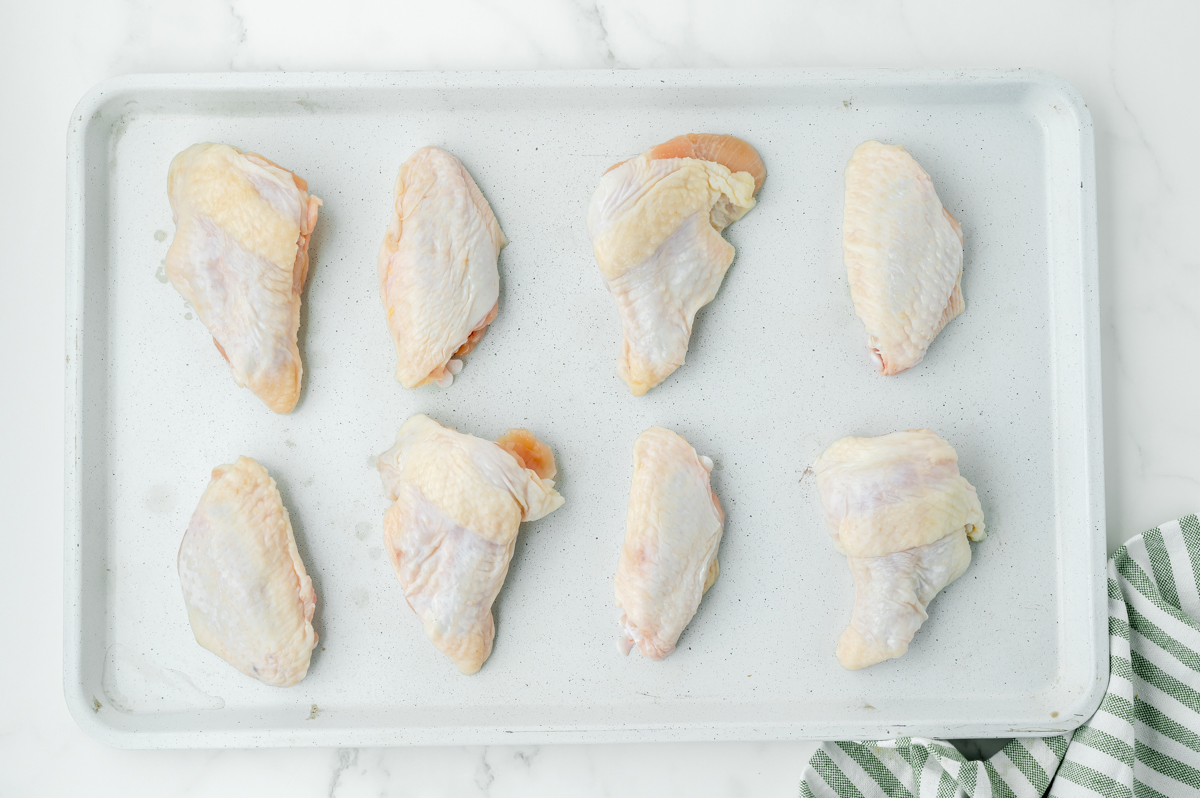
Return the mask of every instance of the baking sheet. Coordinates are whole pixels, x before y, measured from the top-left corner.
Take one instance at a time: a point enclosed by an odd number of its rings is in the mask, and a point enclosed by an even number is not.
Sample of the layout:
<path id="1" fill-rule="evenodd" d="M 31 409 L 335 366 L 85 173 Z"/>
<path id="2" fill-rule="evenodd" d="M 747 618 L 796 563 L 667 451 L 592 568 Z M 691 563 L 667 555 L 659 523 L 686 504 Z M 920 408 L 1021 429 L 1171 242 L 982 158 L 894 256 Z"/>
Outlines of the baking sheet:
<path id="1" fill-rule="evenodd" d="M 1050 74 L 1025 71 L 941 72 L 788 70 L 133 76 L 101 83 L 80 102 L 68 133 L 67 506 L 64 686 L 70 710 L 85 730 L 113 745 L 144 747 L 823 738 L 1048 734 L 1076 727 L 1097 706 L 1107 679 L 1093 148 L 1090 116 L 1073 88 Z M 485 438 L 525 425 L 554 448 L 565 507 L 523 530 L 496 610 L 496 648 L 481 672 L 465 678 L 424 638 L 384 555 L 380 533 L 386 502 L 373 461 L 414 412 Z M 306 372 L 301 402 L 291 416 L 276 416 L 233 380 L 202 325 L 166 280 L 162 262 L 174 231 L 165 186 L 170 157 L 195 141 L 219 141 L 261 153 L 301 175 L 322 200 L 300 332 Z M 756 208 L 726 231 L 738 254 L 717 299 L 699 313 L 686 365 L 646 397 L 632 398 L 616 374 L 620 321 L 593 259 L 584 224 L 587 201 L 608 165 L 689 131 L 731 132 L 755 145 L 769 170 Z M 854 602 L 850 572 L 829 541 L 806 467 L 836 437 L 932 427 L 958 450 L 962 473 L 978 489 L 989 529 L 968 572 L 931 603 L 930 617 L 903 658 L 847 673 L 832 654 Z M 278 482 L 319 597 L 315 624 L 321 639 L 306 680 L 291 689 L 270 688 L 243 676 L 193 641 L 175 572 L 176 549 L 212 467 L 243 454 L 258 459 Z M 451 388 L 407 391 L 393 380 L 394 356 L 377 293 L 375 266 L 399 163 L 429 142 L 455 152 L 477 180 L 511 242 L 501 255 L 500 315 Z M 964 313 L 940 334 L 922 365 L 891 379 L 873 373 L 841 261 L 842 173 L 854 145 L 871 138 L 904 145 L 931 175 L 941 198 L 965 229 Z M 727 511 L 719 578 L 668 660 L 619 656 L 612 581 L 623 531 L 634 437 L 654 423 L 674 429 L 716 462 L 713 484 Z"/>

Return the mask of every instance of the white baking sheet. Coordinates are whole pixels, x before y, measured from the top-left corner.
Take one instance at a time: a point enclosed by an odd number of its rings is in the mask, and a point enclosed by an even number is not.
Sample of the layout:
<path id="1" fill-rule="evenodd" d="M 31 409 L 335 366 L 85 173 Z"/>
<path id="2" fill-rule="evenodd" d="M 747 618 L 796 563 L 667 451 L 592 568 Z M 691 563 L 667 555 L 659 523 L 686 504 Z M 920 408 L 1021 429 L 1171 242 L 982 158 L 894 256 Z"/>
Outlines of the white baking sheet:
<path id="1" fill-rule="evenodd" d="M 102 83 L 83 99 L 69 127 L 67 517 L 65 693 L 82 727 L 109 744 L 148 747 L 877 737 L 901 734 L 977 736 L 1051 733 L 1076 726 L 1096 707 L 1107 679 L 1093 154 L 1090 116 L 1074 89 L 1048 73 L 1012 72 L 768 71 L 136 76 Z M 554 448 L 565 507 L 524 529 L 497 607 L 496 649 L 479 674 L 464 678 L 424 637 L 381 550 L 384 495 L 372 463 L 415 411 L 481 437 L 526 425 Z M 300 174 L 323 201 L 300 329 L 306 388 L 294 414 L 278 417 L 233 382 L 209 335 L 163 276 L 162 262 L 174 231 L 165 186 L 170 157 L 195 141 L 221 141 L 261 153 Z M 726 233 L 739 252 L 716 301 L 699 313 L 686 365 L 644 398 L 631 397 L 615 372 L 620 322 L 591 254 L 584 222 L 587 203 L 605 167 L 682 132 L 731 132 L 754 144 L 769 170 L 757 207 Z M 906 657 L 851 674 L 838 666 L 833 647 L 850 614 L 854 589 L 844 560 L 830 545 L 806 466 L 836 437 L 930 426 L 957 448 L 963 474 L 978 488 L 989 530 L 967 574 L 940 594 Z M 243 454 L 259 459 L 279 483 L 319 597 L 315 623 L 321 639 L 307 678 L 296 688 L 274 689 L 243 676 L 193 641 L 174 568 L 178 543 L 213 467 Z M 377 293 L 375 265 L 399 164 L 416 148 L 432 142 L 460 156 L 486 195 L 512 244 L 502 252 L 500 315 L 451 388 L 407 391 L 393 381 L 394 356 Z M 842 170 L 854 146 L 869 138 L 903 144 L 920 161 L 965 232 L 964 314 L 946 328 L 919 367 L 892 379 L 873 373 L 841 261 Z M 719 578 L 671 656 L 661 663 L 617 654 L 612 580 L 622 536 L 634 437 L 653 423 L 673 428 L 717 462 L 713 483 L 728 513 Z"/>

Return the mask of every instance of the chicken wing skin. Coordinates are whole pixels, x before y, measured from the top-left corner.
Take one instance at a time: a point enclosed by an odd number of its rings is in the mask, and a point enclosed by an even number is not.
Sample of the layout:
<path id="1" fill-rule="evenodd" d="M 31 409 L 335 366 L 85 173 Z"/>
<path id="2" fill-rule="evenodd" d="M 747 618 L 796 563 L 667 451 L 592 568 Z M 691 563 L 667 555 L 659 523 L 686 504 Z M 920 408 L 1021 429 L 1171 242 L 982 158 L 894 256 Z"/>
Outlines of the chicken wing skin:
<path id="1" fill-rule="evenodd" d="M 465 675 L 477 672 L 491 653 L 495 631 L 491 607 L 505 580 L 520 523 L 544 517 L 565 502 L 553 488 L 554 460 L 548 448 L 526 430 L 511 430 L 494 443 L 449 429 L 421 414 L 409 418 L 400 428 L 394 446 L 378 458 L 378 466 L 387 495 L 393 502 L 384 517 L 384 541 L 408 604 L 420 618 L 427 636 Z"/>
<path id="2" fill-rule="evenodd" d="M 963 238 L 960 225 L 943 206 L 928 175 L 903 147 L 868 140 L 856 148 L 846 168 L 843 237 L 844 259 L 855 309 L 867 330 L 870 356 L 882 375 L 895 375 L 921 362 L 930 344 L 948 322 L 966 309 L 960 286 L 963 264 Z"/>
<path id="3" fill-rule="evenodd" d="M 318 637 L 311 624 L 316 604 L 315 590 L 298 553 L 288 512 L 273 481 L 264 468 L 251 458 L 241 456 L 234 464 L 218 466 L 191 519 L 178 553 L 178 571 L 191 626 L 197 642 L 242 672 L 272 686 L 293 686 L 305 678 Z"/>
<path id="4" fill-rule="evenodd" d="M 469 172 L 455 156 L 433 145 L 418 149 L 401 167 L 396 182 L 393 212 L 377 261 L 382 300 L 398 358 L 396 378 L 405 388 L 415 388 L 433 381 L 446 388 L 463 364 L 458 360 L 473 349 L 497 314 L 499 290 L 498 253 L 508 243 L 491 209 Z"/>
<path id="5" fill-rule="evenodd" d="M 297 345 L 302 291 L 307 276 L 309 239 L 315 225 L 321 201 L 308 193 L 306 181 L 261 156 L 223 144 L 201 143 L 188 148 L 173 158 L 168 173 L 168 191 L 177 230 L 166 257 L 166 274 L 177 291 L 189 302 L 212 335 L 217 348 L 228 363 L 236 384 L 248 388 L 276 413 L 291 413 L 299 398 L 303 369 Z"/>
<path id="6" fill-rule="evenodd" d="M 617 371 L 634 395 L 641 395 L 662 382 L 684 362 L 696 312 L 715 297 L 734 256 L 734 248 L 721 237 L 721 231 L 755 206 L 755 196 L 767 172 L 752 146 L 731 136 L 689 134 L 661 144 L 642 155 L 615 165 L 603 177 L 589 205 L 587 224 L 597 262 L 620 312 L 624 339 Z"/>
<path id="7" fill-rule="evenodd" d="M 930 430 L 911 430 L 870 438 L 845 437 L 831 445 L 812 466 L 825 515 L 836 548 L 847 556 L 855 584 L 855 604 L 850 624 L 838 641 L 837 656 L 843 666 L 852 671 L 905 654 L 914 635 L 927 617 L 926 607 L 939 591 L 964 573 L 972 559 L 968 542 L 986 538 L 982 511 L 975 489 L 959 473 L 955 450 Z"/>
<path id="8" fill-rule="evenodd" d="M 719 572 L 717 553 L 723 531 L 724 513 L 710 485 L 711 459 L 699 456 L 682 436 L 661 427 L 652 427 L 641 434 L 633 446 L 634 471 L 627 516 L 626 530 L 615 580 L 616 605 L 623 611 L 620 621 L 621 628 L 620 649 L 627 654 L 635 643 L 643 656 L 659 661 L 672 652 L 683 630 L 695 614 L 704 593 L 714 584 Z"/>

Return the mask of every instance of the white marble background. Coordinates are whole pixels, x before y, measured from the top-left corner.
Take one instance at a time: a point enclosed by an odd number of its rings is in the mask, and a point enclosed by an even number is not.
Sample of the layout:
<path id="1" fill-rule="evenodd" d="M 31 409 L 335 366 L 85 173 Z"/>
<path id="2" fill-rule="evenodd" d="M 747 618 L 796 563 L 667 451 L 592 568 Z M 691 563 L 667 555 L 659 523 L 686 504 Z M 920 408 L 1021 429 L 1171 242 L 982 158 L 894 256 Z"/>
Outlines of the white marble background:
<path id="1" fill-rule="evenodd" d="M 700 744 L 406 749 L 155 752 L 109 750 L 80 733 L 66 712 L 61 690 L 63 394 L 64 144 L 68 115 L 83 91 L 103 78 L 124 73 L 243 70 L 538 69 L 604 67 L 1041 67 L 1060 74 L 1080 89 L 1094 116 L 1097 139 L 1109 548 L 1146 527 L 1200 508 L 1200 379 L 1196 368 L 1200 329 L 1200 163 L 1194 143 L 1200 108 L 1195 81 L 1200 72 L 1200 3 L 1176 2 L 849 0 L 834 2 L 647 0 L 368 0 L 357 2 L 254 0 L 1 0 L 0 13 L 0 240 L 7 247 L 0 265 L 0 460 L 0 614 L 5 650 L 0 662 L 0 795 L 27 795 L 556 796 L 794 796 L 811 744 Z"/>

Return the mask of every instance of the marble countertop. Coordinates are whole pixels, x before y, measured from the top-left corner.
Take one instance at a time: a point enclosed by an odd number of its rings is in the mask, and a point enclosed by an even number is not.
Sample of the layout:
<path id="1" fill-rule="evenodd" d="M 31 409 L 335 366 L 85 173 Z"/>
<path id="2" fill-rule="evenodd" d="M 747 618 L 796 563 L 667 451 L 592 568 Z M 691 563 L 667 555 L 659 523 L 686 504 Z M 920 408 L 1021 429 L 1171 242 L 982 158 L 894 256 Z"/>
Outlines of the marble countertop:
<path id="1" fill-rule="evenodd" d="M 812 743 L 696 744 L 337 750 L 122 751 L 106 748 L 80 732 L 66 711 L 61 691 L 64 197 L 64 138 L 69 112 L 87 88 L 106 77 L 134 72 L 704 67 L 1035 67 L 1051 70 L 1077 86 L 1095 121 L 1099 207 L 1106 495 L 1109 549 L 1138 531 L 1200 508 L 1200 413 L 1195 413 L 1200 377 L 1191 365 L 1200 335 L 1200 256 L 1191 242 L 1200 212 L 1200 159 L 1187 151 L 1200 114 L 1194 79 L 1200 68 L 1193 37 L 1200 24 L 1200 6 L 1181 0 L 1145 6 L 1122 0 L 1107 4 L 1030 0 L 985 4 L 922 0 L 860 0 L 822 3 L 601 0 L 447 0 L 438 3 L 245 0 L 50 0 L 8 5 L 0 32 L 0 100 L 5 183 L 0 226 L 7 247 L 0 311 L 1 418 L 0 506 L 5 508 L 6 544 L 0 578 L 7 655 L 0 662 L 0 794 L 361 796 L 722 795 L 794 796 Z"/>

